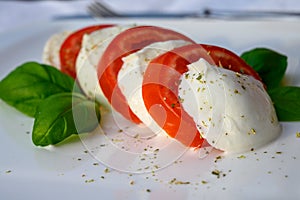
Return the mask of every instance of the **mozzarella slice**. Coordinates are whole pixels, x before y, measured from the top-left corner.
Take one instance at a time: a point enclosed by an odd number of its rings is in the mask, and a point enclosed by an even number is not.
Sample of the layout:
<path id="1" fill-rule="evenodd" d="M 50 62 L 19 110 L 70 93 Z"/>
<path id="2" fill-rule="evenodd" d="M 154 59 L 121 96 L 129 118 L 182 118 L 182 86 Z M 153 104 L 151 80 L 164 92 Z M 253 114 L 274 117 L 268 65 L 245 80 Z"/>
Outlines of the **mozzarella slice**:
<path id="1" fill-rule="evenodd" d="M 190 44 L 191 43 L 186 41 L 180 40 L 171 40 L 169 41 L 161 42 L 157 42 L 150 45 L 134 53 L 127 56 L 122 59 L 124 63 L 118 75 L 118 83 L 121 90 L 123 94 L 127 100 L 128 104 L 131 109 L 142 122 L 147 126 L 156 134 L 160 132 L 164 132 L 157 124 L 152 118 L 145 107 L 142 95 L 142 88 L 143 76 L 146 69 L 150 61 L 154 58 L 166 52 L 175 48 Z"/>
<path id="2" fill-rule="evenodd" d="M 91 34 L 87 34 L 83 36 L 82 46 L 76 61 L 76 69 L 77 79 L 82 89 L 88 97 L 94 98 L 107 108 L 109 108 L 110 104 L 104 95 L 99 85 L 97 73 L 97 66 L 100 59 L 103 53 L 107 47 L 110 43 L 115 37 L 117 35 L 123 31 L 133 27 L 133 25 L 129 25 L 125 26 L 115 26 L 92 32 Z"/>
<path id="3" fill-rule="evenodd" d="M 209 144 L 218 149 L 228 152 L 240 152 L 252 150 L 258 148 L 275 139 L 280 133 L 280 128 L 272 102 L 261 82 L 250 76 L 244 75 L 225 69 L 211 65 L 201 58 L 199 61 L 188 65 L 188 71 L 181 76 L 181 82 L 179 86 L 179 95 L 182 101 L 183 108 L 194 120 L 201 135 L 206 139 Z"/>
<path id="4" fill-rule="evenodd" d="M 59 69 L 60 67 L 60 59 L 59 54 L 61 45 L 62 45 L 65 40 L 71 33 L 70 31 L 66 31 L 64 32 L 58 33 L 51 36 L 46 43 L 43 52 L 42 59 L 44 63 L 55 67 Z"/>

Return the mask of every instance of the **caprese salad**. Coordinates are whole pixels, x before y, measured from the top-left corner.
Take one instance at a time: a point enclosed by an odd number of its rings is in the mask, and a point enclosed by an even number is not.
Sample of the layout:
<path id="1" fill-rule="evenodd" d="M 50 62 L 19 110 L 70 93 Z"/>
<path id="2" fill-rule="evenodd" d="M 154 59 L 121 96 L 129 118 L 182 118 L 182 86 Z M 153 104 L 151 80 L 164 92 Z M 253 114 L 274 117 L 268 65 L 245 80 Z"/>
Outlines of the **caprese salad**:
<path id="1" fill-rule="evenodd" d="M 149 26 L 105 24 L 89 26 L 73 32 L 69 31 L 55 34 L 46 43 L 43 53 L 44 68 L 50 65 L 64 73 L 59 79 L 48 78 L 47 81 L 62 86 L 63 82 L 70 81 L 66 76 L 76 79 L 74 83 L 80 85 L 74 90 L 80 90 L 88 100 L 79 99 L 77 105 L 87 105 L 92 106 L 85 101 L 95 100 L 108 110 L 112 109 L 134 124 L 144 124 L 157 134 L 165 134 L 190 147 L 201 147 L 204 141 L 213 147 L 228 152 L 237 152 L 254 150 L 277 138 L 281 130 L 273 103 L 268 93 L 268 83 L 264 82 L 265 73 L 262 78 L 258 70 L 246 63 L 247 58 L 243 58 L 222 47 L 205 44 L 198 44 L 190 38 L 179 32 L 156 26 Z M 52 139 L 46 127 L 47 136 L 40 136 L 34 144 L 44 146 L 57 143 L 74 133 L 74 122 L 71 123 L 72 130 L 67 134 L 66 128 L 62 129 L 65 135 L 59 139 Z M 24 106 L 20 106 L 0 95 L 4 101 L 31 116 L 38 117 L 42 109 L 40 105 L 29 112 L 24 112 Z M 256 49 L 255 53 L 261 56 L 262 52 L 273 55 L 283 61 L 283 74 L 286 67 L 286 57 L 265 49 Z M 0 90 L 6 91 L 9 80 L 9 76 L 0 82 Z M 39 135 L 38 131 L 34 131 L 43 123 L 35 122 L 33 133 Z M 61 114 L 57 114 L 53 119 L 61 118 Z M 55 109 L 60 110 L 69 103 L 65 105 Z M 47 99 L 46 94 L 39 97 Z M 56 95 L 55 91 L 48 96 Z M 66 99 L 68 95 L 64 95 L 62 99 Z M 62 97 L 58 95 L 54 101 Z M 88 122 L 89 117 L 82 121 Z M 89 122 L 89 126 L 93 127 L 93 124 Z M 249 56 L 249 51 L 244 57 Z M 63 118 L 64 124 L 67 118 Z"/>
<path id="2" fill-rule="evenodd" d="M 280 134 L 280 126 L 272 103 L 257 72 L 248 65 L 241 58 L 230 51 L 220 47 L 195 43 L 193 40 L 178 32 L 156 26 L 114 25 L 101 25 L 88 27 L 72 33 L 64 40 L 64 35 L 50 39 L 45 47 L 44 56 L 46 62 L 52 65 L 56 65 L 63 72 L 77 78 L 79 84 L 88 96 L 95 97 L 103 103 L 110 105 L 127 119 L 135 123 L 145 123 L 153 132 L 164 132 L 187 146 L 200 147 L 205 140 L 215 148 L 225 151 L 240 151 L 251 150 L 275 139 Z M 50 51 L 49 46 L 60 51 Z M 51 61 L 60 59 L 60 63 Z"/>

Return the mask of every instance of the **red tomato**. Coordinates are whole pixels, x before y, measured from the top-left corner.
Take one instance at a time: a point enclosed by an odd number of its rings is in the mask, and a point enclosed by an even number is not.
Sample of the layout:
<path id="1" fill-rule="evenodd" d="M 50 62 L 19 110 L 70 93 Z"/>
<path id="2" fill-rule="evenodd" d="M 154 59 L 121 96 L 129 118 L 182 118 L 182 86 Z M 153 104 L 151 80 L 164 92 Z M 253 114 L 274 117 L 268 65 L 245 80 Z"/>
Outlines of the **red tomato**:
<path id="1" fill-rule="evenodd" d="M 136 123 L 141 123 L 137 116 L 133 113 L 129 107 L 127 102 L 118 85 L 118 75 L 119 71 L 123 64 L 122 58 L 132 53 L 137 51 L 150 44 L 155 42 L 171 40 L 177 40 L 179 39 L 189 41 L 194 43 L 191 39 L 177 32 L 170 30 L 158 27 L 150 26 L 139 26 L 127 30 L 117 35 L 109 45 L 103 54 L 98 65 L 98 73 L 99 83 L 102 90 L 105 95 L 110 102 L 114 109 L 120 113 L 126 118 Z"/>
<path id="2" fill-rule="evenodd" d="M 93 32 L 94 31 L 113 26 L 113 25 L 108 24 L 106 25 L 97 25 L 91 26 L 84 28 L 72 33 L 72 34 L 67 37 L 61 46 L 60 51 L 60 55 L 61 71 L 73 77 L 74 78 L 76 78 L 76 71 L 75 66 L 77 57 L 81 48 L 82 40 L 84 34 L 88 34 Z"/>
<path id="3" fill-rule="evenodd" d="M 187 146 L 200 146 L 203 141 L 192 118 L 185 112 L 178 98 L 178 88 L 180 76 L 188 70 L 187 65 L 203 58 L 211 64 L 217 65 L 240 73 L 244 73 L 252 76 L 259 80 L 261 80 L 258 74 L 238 56 L 228 50 L 220 47 L 207 45 L 193 44 L 175 49 L 153 59 L 148 66 L 144 76 L 142 92 L 145 105 L 150 114 L 153 118 L 171 137 L 175 138 Z M 153 109 L 156 105 L 160 105 L 160 109 Z M 161 114 L 163 109 L 166 114 L 165 115 Z"/>

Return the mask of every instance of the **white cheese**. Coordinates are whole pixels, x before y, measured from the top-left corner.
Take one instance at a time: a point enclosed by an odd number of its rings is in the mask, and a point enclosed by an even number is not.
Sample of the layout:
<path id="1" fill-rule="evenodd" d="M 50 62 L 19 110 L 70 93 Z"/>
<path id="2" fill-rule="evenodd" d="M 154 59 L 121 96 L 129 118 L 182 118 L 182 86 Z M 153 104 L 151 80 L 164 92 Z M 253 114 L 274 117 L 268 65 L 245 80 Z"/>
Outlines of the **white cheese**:
<path id="1" fill-rule="evenodd" d="M 280 133 L 281 129 L 271 100 L 264 88 L 261 82 L 250 76 L 240 74 L 220 67 L 212 66 L 201 58 L 199 61 L 188 65 L 188 71 L 181 76 L 181 81 L 179 87 L 179 95 L 182 101 L 183 109 L 193 118 L 202 137 L 205 138 L 210 145 L 218 149 L 228 152 L 240 152 L 252 150 L 258 148 L 275 139 Z"/>
<path id="2" fill-rule="evenodd" d="M 57 33 L 51 36 L 47 41 L 44 48 L 43 52 L 42 59 L 44 63 L 55 67 L 59 69 L 60 69 L 60 58 L 59 54 L 61 45 L 62 45 L 65 40 L 70 34 L 72 32 L 66 31 L 65 32 Z"/>
<path id="3" fill-rule="evenodd" d="M 133 25 L 128 25 L 126 26 L 116 26 L 107 28 L 92 32 L 91 34 L 85 34 L 82 42 L 82 46 L 76 61 L 76 69 L 77 79 L 82 89 L 90 98 L 94 98 L 98 101 L 103 105 L 108 108 L 111 106 L 105 97 L 99 85 L 97 73 L 97 66 L 100 59 L 107 47 L 110 43 L 118 34 L 127 29 L 133 27 Z"/>
<path id="4" fill-rule="evenodd" d="M 159 42 L 153 43 L 138 51 L 123 58 L 123 65 L 118 75 L 118 83 L 121 90 L 123 94 L 127 100 L 128 104 L 131 109 L 142 122 L 147 126 L 156 134 L 164 132 L 157 124 L 152 118 L 145 107 L 142 95 L 142 88 L 143 76 L 148 65 L 151 60 L 156 57 L 166 52 L 175 48 L 190 44 L 191 43 L 186 41 L 180 40 L 169 40 L 171 41 Z"/>

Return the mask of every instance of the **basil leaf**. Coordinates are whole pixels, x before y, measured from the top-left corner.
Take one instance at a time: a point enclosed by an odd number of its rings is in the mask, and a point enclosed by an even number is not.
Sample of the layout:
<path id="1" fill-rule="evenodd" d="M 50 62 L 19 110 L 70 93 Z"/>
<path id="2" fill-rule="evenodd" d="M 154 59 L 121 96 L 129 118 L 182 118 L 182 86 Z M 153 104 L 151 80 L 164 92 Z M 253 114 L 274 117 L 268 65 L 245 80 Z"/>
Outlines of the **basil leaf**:
<path id="1" fill-rule="evenodd" d="M 300 87 L 288 86 L 284 87 L 279 87 L 269 91 L 269 94 L 274 104 L 279 121 L 300 121 Z"/>
<path id="2" fill-rule="evenodd" d="M 272 50 L 264 48 L 257 48 L 252 50 L 251 50 L 242 54 L 241 57 L 248 64 L 253 67 L 254 70 L 258 72 L 261 77 L 263 81 L 266 85 L 268 90 L 270 90 L 279 86 L 282 79 L 285 73 L 287 66 L 287 57 L 276 52 Z"/>
<path id="3" fill-rule="evenodd" d="M 60 72 L 60 71 L 53 67 L 46 65 L 39 64 L 35 62 L 29 62 L 23 64 L 17 68 L 13 71 L 0 82 L 0 98 L 8 104 L 14 107 L 23 113 L 29 116 L 33 117 L 36 112 L 37 107 L 41 101 L 51 95 L 63 92 L 72 92 L 75 83 L 73 78 Z"/>
<path id="4" fill-rule="evenodd" d="M 94 130 L 99 123 L 100 119 L 100 109 L 98 104 L 93 101 L 88 100 L 87 98 L 82 95 L 78 94 L 66 93 L 59 93 L 51 96 L 45 99 L 38 107 L 35 117 L 32 135 L 32 140 L 35 145 L 40 146 L 54 145 L 64 140 L 74 134 L 77 134 Z"/>

